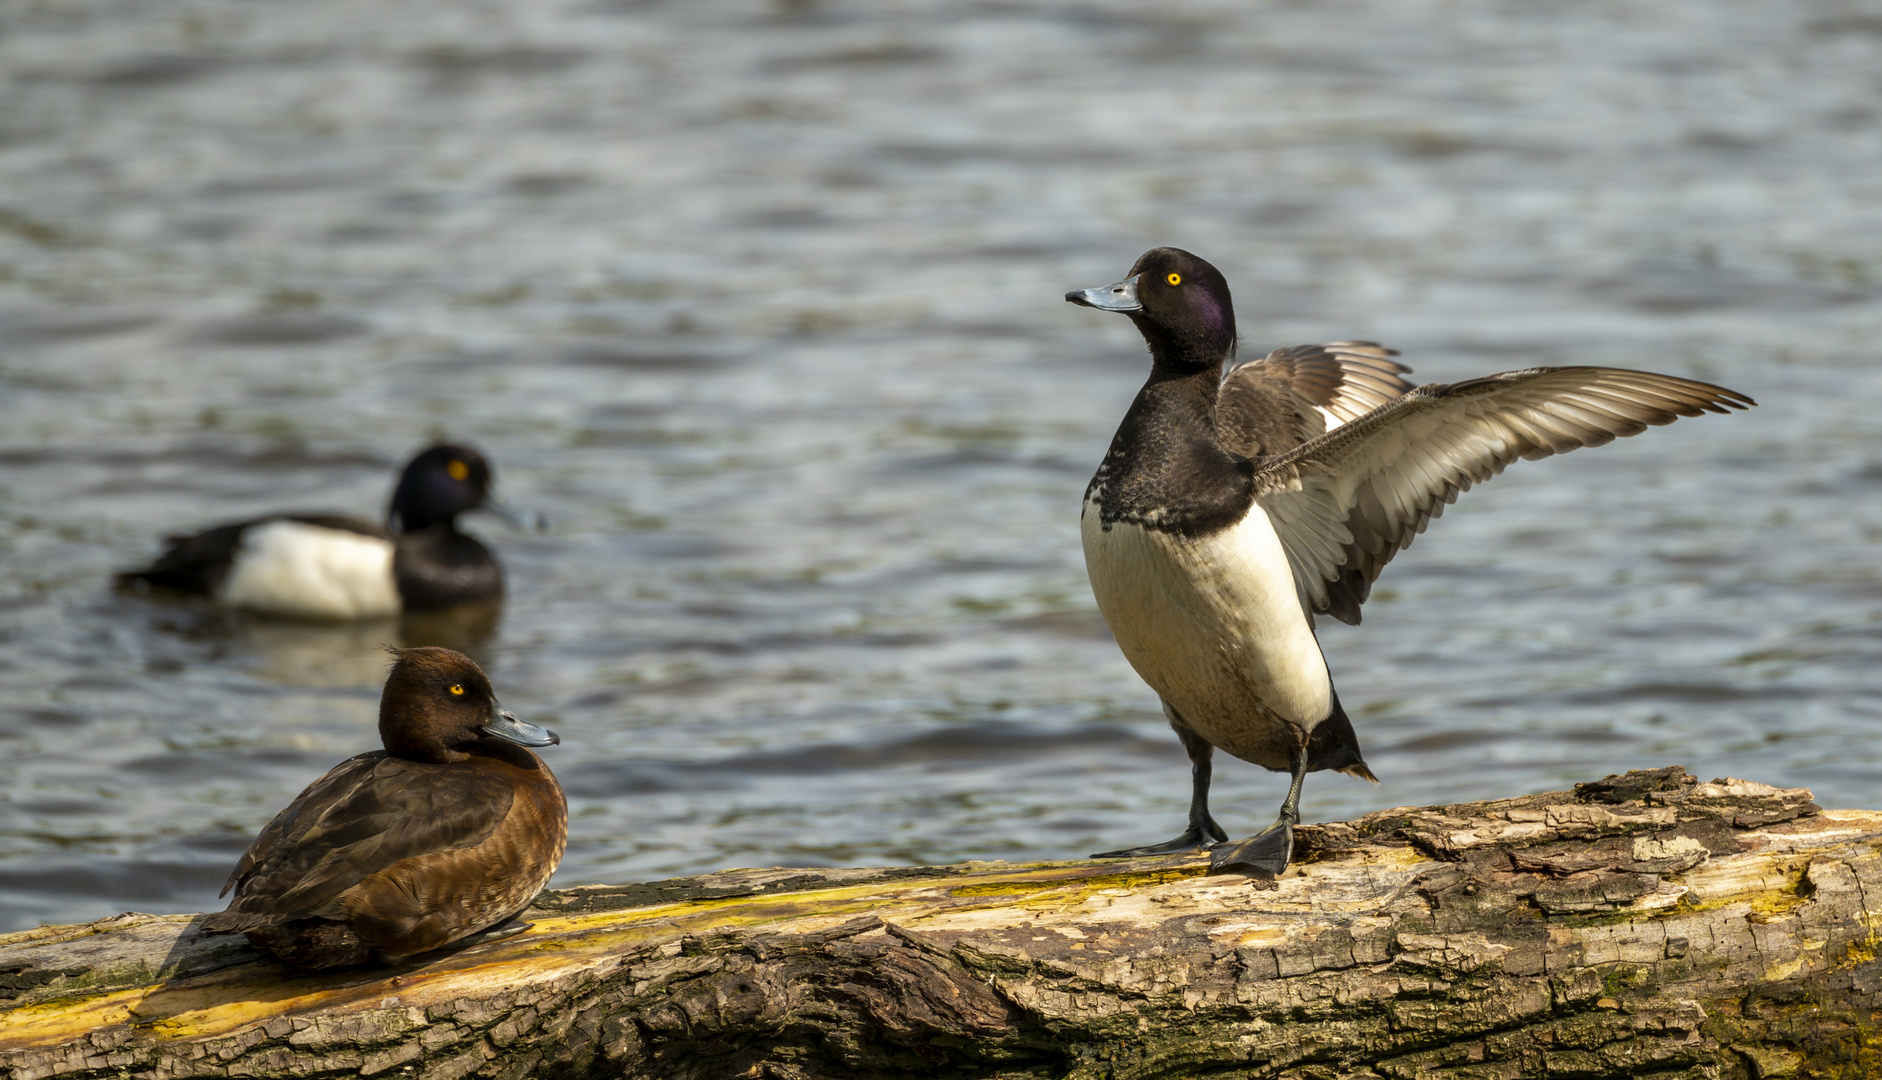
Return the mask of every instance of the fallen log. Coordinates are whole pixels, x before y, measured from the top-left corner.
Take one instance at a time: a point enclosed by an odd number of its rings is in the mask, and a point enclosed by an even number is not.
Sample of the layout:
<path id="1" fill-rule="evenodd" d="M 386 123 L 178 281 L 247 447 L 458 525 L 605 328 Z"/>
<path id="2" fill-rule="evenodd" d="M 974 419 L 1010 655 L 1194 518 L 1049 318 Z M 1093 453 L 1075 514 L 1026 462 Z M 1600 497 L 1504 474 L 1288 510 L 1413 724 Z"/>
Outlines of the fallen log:
<path id="1" fill-rule="evenodd" d="M 1731 780 L 1702 784 L 1674 768 L 1611 777 L 1570 791 L 1446 807 L 1401 809 L 1299 830 L 1298 864 L 1277 882 L 1208 875 L 1205 858 L 840 870 L 742 870 L 647 884 L 574 888 L 539 896 L 530 932 L 391 967 L 299 976 L 234 939 L 199 935 L 196 917 L 130 914 L 85 925 L 44 927 L 0 938 L 0 1066 L 12 1080 L 146 1076 L 631 1077 L 635 1078 L 986 1077 L 1152 1078 L 1853 1077 L 1882 1074 L 1882 972 L 1876 927 L 1882 916 L 1882 812 L 1819 810 L 1808 793 Z"/>

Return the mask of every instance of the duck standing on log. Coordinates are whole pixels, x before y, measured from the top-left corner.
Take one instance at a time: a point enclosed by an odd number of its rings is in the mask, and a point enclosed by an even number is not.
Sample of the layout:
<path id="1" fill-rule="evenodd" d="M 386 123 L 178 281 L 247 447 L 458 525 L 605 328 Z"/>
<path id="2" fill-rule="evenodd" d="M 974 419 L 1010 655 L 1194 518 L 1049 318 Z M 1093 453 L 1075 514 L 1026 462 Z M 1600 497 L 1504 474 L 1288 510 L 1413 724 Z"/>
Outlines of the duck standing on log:
<path id="1" fill-rule="evenodd" d="M 1535 368 L 1412 389 L 1388 350 L 1353 342 L 1285 349 L 1222 373 L 1237 344 L 1230 290 L 1221 272 L 1196 255 L 1166 246 L 1146 252 L 1119 283 L 1066 293 L 1068 302 L 1128 315 L 1150 346 L 1152 373 L 1128 410 L 1084 497 L 1081 532 L 1088 573 L 1101 612 L 1129 663 L 1156 692 L 1191 761 L 1193 784 L 1188 829 L 1169 842 L 1100 854 L 1100 858 L 1172 854 L 1211 845 L 1213 870 L 1274 877 L 1288 865 L 1305 774 L 1329 768 L 1372 781 L 1314 635 L 1313 615 L 1328 614 L 1352 625 L 1382 568 L 1458 495 L 1519 458 L 1536 459 L 1629 435 L 1685 417 L 1755 405 L 1736 391 L 1667 375 L 1598 367 Z M 1292 777 L 1277 822 L 1252 838 L 1231 842 L 1207 809 L 1213 748 Z"/>
<path id="2" fill-rule="evenodd" d="M 502 567 L 483 543 L 457 529 L 457 516 L 481 508 L 521 523 L 492 497 L 493 471 L 484 457 L 469 445 L 441 444 L 424 449 L 405 466 L 392 496 L 385 528 L 354 517 L 322 513 L 279 514 L 167 538 L 165 550 L 150 567 L 118 575 L 118 584 L 143 591 L 152 587 L 211 597 L 227 606 L 271 615 L 328 620 L 367 619 L 493 600 L 503 595 Z"/>
<path id="3" fill-rule="evenodd" d="M 397 658 L 382 694 L 379 728 L 384 748 L 346 760 L 308 787 L 261 832 L 234 870 L 222 892 L 236 891 L 227 909 L 204 918 L 205 933 L 244 933 L 252 944 L 297 967 L 317 970 L 378 960 L 390 964 L 487 930 L 503 931 L 549 881 L 566 847 L 566 798 L 551 771 L 529 748 L 558 744 L 555 733 L 521 721 L 501 707 L 484 672 L 470 658 L 447 648 L 393 650 Z"/>

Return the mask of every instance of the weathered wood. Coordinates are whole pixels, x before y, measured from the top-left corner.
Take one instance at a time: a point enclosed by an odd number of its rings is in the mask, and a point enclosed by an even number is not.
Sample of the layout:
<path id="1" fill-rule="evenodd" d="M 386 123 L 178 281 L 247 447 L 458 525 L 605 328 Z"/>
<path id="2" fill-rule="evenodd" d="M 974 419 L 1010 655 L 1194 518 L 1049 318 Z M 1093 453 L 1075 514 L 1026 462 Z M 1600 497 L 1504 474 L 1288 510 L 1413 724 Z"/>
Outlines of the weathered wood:
<path id="1" fill-rule="evenodd" d="M 260 1076 L 779 1078 L 838 1077 L 1860 1077 L 1882 1072 L 1882 970 L 1875 931 L 1882 914 L 1882 812 L 1819 811 L 1805 793 L 1734 781 L 1700 784 L 1672 769 L 1628 774 L 1566 792 L 1442 808 L 1402 809 L 1300 831 L 1299 864 L 1276 883 L 1207 876 L 1205 859 L 820 871 L 752 870 L 626 887 L 590 887 L 543 894 L 530 932 L 399 967 L 299 977 L 235 941 L 196 934 L 195 917 L 133 915 L 0 937 L 0 1063 L 9 1077 Z"/>

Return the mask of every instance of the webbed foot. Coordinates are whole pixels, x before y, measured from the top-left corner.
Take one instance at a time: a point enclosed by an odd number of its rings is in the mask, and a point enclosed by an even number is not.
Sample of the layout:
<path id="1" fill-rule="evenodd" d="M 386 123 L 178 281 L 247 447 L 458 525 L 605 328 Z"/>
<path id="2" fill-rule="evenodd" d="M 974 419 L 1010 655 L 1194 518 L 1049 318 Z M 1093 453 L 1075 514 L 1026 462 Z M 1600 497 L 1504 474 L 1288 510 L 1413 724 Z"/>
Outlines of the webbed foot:
<path id="1" fill-rule="evenodd" d="M 1253 837 L 1236 842 L 1220 844 L 1212 849 L 1211 872 L 1219 874 L 1236 873 L 1252 877 L 1273 878 L 1280 876 L 1290 862 L 1292 850 L 1292 822 L 1283 818 Z"/>
<path id="2" fill-rule="evenodd" d="M 460 940 L 466 943 L 482 943 L 504 939 L 524 933 L 533 928 L 533 923 L 529 923 L 514 918 L 481 931 Z"/>
<path id="3" fill-rule="evenodd" d="M 1213 840 L 1226 840 L 1226 832 L 1211 817 L 1204 826 L 1192 825 L 1185 833 L 1168 841 L 1158 844 L 1095 854 L 1089 857 L 1096 859 L 1131 858 L 1178 854 L 1207 849 Z"/>

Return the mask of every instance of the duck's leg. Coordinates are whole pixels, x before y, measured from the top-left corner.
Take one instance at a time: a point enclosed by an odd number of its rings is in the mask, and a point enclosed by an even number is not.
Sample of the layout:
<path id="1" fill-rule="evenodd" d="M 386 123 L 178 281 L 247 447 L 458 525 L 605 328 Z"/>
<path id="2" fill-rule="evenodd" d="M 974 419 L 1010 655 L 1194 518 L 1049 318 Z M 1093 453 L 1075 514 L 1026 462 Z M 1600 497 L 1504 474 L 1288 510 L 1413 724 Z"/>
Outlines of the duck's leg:
<path id="1" fill-rule="evenodd" d="M 1213 819 L 1208 810 L 1208 794 L 1212 776 L 1213 747 L 1184 723 L 1178 714 L 1165 703 L 1165 713 L 1189 756 L 1192 766 L 1192 799 L 1190 807 L 1188 828 L 1182 835 L 1160 844 L 1095 854 L 1091 858 L 1128 858 L 1181 853 L 1208 847 L 1211 840 L 1224 841 L 1227 837 L 1226 831 Z"/>
<path id="2" fill-rule="evenodd" d="M 1307 769 L 1307 749 L 1304 740 L 1291 753 L 1291 785 L 1276 822 L 1267 829 L 1245 840 L 1217 845 L 1212 851 L 1211 873 L 1238 873 L 1259 877 L 1278 877 L 1286 868 L 1291 858 L 1293 826 L 1299 822 L 1298 804 Z"/>

